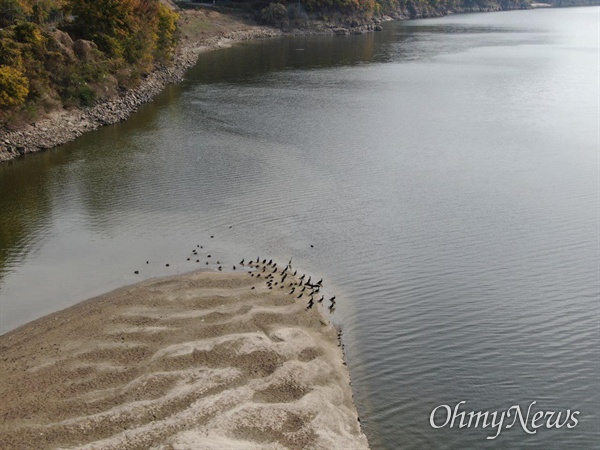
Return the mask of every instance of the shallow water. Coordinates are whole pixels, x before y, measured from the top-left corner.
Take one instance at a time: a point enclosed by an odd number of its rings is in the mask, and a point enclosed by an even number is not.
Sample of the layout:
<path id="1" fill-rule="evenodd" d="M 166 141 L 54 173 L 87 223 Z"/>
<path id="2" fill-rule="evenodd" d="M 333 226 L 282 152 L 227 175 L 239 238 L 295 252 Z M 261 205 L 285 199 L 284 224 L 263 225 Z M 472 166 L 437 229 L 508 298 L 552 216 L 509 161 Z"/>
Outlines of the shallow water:
<path id="1" fill-rule="evenodd" d="M 0 332 L 83 299 L 147 277 L 184 272 L 206 265 L 185 259 L 198 243 L 215 259 L 234 265 L 241 257 L 269 256 L 324 278 L 330 294 L 341 297 L 333 319 L 342 326 L 357 405 L 372 448 L 595 448 L 599 443 L 600 390 L 599 269 L 598 8 L 572 8 L 465 15 L 390 24 L 380 33 L 358 36 L 287 38 L 251 42 L 203 55 L 184 83 L 171 87 L 125 123 L 98 130 L 56 150 L 0 165 Z M 466 410 L 504 410 L 518 403 L 526 408 L 534 400 L 542 411 L 581 410 L 578 427 L 526 434 L 517 426 L 488 441 L 490 429 L 431 429 L 428 416 L 438 404 L 454 405 L 466 399 Z"/>

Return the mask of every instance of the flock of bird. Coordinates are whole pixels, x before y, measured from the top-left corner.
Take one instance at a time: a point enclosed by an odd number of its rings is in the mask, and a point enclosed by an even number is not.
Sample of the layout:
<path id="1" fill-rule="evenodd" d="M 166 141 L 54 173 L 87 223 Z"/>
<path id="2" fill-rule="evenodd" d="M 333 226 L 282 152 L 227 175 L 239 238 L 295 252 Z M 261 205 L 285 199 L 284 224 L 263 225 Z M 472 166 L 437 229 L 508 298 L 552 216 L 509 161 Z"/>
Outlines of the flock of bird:
<path id="1" fill-rule="evenodd" d="M 325 300 L 325 296 L 321 294 L 319 299 L 318 297 L 323 286 L 323 278 L 316 282 L 311 282 L 313 277 L 303 274 L 298 278 L 298 271 L 292 269 L 292 260 L 282 269 L 272 260 L 261 259 L 257 256 L 256 260 L 250 260 L 246 262 L 243 258 L 238 265 L 252 269 L 248 271 L 250 276 L 264 279 L 269 290 L 276 288 L 283 289 L 291 289 L 287 294 L 299 299 L 306 298 L 308 301 L 306 309 L 310 309 L 314 306 L 315 302 L 322 304 Z M 187 257 L 187 261 L 194 261 L 200 264 L 200 256 L 199 251 L 204 250 L 204 245 L 197 244 L 195 248 L 191 250 L 191 255 Z M 328 308 L 331 313 L 335 312 L 336 298 L 337 297 L 333 296 L 327 300 L 329 304 Z M 218 272 L 223 270 L 223 263 L 217 259 L 216 263 Z M 210 265 L 212 260 L 212 254 L 207 254 L 205 265 Z M 235 272 L 238 268 L 233 264 L 232 268 Z M 170 264 L 166 262 L 165 267 L 170 267 Z M 139 275 L 139 270 L 135 270 L 134 273 Z M 254 285 L 250 289 L 255 290 Z M 209 237 L 214 238 L 214 234 Z M 312 244 L 310 248 L 315 248 Z M 151 261 L 146 261 L 147 265 Z"/>
<path id="2" fill-rule="evenodd" d="M 297 299 L 308 298 L 307 309 L 311 309 L 314 305 L 315 301 L 322 304 L 326 296 L 322 295 L 316 300 L 323 286 L 323 278 L 316 282 L 312 282 L 312 276 L 306 278 L 306 274 L 302 274 L 299 278 L 296 278 L 298 274 L 297 270 L 292 271 L 292 260 L 281 270 L 273 260 L 261 259 L 257 256 L 256 261 L 252 260 L 246 262 L 244 258 L 239 264 L 241 266 L 246 266 L 254 270 L 249 271 L 251 277 L 261 278 L 265 278 L 267 287 L 271 290 L 275 288 L 284 289 L 292 289 L 287 294 L 293 296 Z M 333 296 L 328 300 L 329 304 L 328 309 L 332 312 L 334 311 L 337 297 Z"/>

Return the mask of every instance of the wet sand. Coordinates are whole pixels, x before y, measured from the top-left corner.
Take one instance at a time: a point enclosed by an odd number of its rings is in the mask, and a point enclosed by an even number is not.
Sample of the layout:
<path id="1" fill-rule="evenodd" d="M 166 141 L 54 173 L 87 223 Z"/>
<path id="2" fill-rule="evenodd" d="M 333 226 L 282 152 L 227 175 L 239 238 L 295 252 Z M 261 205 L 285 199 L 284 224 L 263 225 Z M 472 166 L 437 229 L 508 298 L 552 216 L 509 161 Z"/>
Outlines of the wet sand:
<path id="1" fill-rule="evenodd" d="M 189 274 L 145 281 L 86 301 L 30 323 L 0 337 L 0 449 L 84 448 L 89 449 L 293 449 L 368 449 L 353 402 L 348 373 L 334 327 L 314 308 L 306 310 L 307 299 L 289 295 L 289 276 L 284 289 L 267 287 L 264 280 L 245 273 L 196 272 Z"/>

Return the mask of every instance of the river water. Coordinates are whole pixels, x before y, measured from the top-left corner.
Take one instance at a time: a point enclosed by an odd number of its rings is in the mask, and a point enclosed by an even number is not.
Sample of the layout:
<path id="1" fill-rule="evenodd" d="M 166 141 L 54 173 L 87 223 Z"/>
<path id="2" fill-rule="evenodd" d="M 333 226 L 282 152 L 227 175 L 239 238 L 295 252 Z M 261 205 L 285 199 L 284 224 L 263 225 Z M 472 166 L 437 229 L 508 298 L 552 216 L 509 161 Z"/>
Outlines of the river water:
<path id="1" fill-rule="evenodd" d="M 87 298 L 147 277 L 179 273 L 206 266 L 185 259 L 197 244 L 229 266 L 243 257 L 273 257 L 324 279 L 328 293 L 340 298 L 333 320 L 342 327 L 357 406 L 372 449 L 429 448 L 598 448 L 600 415 L 599 206 L 598 7 L 476 14 L 385 24 L 384 32 L 358 36 L 296 37 L 249 42 L 203 55 L 182 84 L 170 87 L 126 123 L 100 129 L 60 148 L 0 166 L 0 332 Z M 514 405 L 548 411 L 580 410 L 578 426 L 526 434 L 518 424 L 489 441 L 490 428 L 431 428 L 429 421 L 433 407 L 461 402 L 465 411 L 504 411 Z"/>

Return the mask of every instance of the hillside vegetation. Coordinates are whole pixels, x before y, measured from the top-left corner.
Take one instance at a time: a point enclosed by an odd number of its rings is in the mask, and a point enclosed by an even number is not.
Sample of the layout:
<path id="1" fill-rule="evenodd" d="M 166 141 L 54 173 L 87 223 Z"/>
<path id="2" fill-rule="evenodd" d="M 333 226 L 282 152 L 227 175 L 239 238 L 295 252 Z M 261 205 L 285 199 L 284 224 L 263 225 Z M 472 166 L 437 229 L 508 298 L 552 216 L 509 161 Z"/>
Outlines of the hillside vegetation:
<path id="1" fill-rule="evenodd" d="M 168 63 L 177 41 L 177 13 L 157 0 L 0 0 L 0 120 L 4 122 L 35 119 L 40 113 L 64 106 L 86 106 L 113 95 L 121 89 L 133 87 L 143 75 L 158 65 Z"/>

